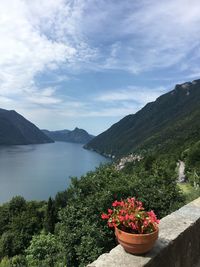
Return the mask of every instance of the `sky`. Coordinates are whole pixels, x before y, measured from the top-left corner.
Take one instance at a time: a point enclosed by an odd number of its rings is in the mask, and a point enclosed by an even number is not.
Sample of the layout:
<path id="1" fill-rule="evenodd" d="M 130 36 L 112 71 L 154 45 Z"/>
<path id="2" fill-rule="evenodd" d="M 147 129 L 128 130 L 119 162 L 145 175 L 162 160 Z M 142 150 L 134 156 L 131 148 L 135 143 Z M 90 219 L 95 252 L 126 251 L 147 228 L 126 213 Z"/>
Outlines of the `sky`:
<path id="1" fill-rule="evenodd" d="M 200 78 L 200 0 L 192 0 L 85 0 L 0 0 L 0 108 L 15 110 L 42 129 L 56 130 L 82 128 L 95 135 L 101 133 L 128 114 L 133 114 L 143 107 L 146 103 L 153 101 L 160 95 L 172 90 L 176 84 Z"/>

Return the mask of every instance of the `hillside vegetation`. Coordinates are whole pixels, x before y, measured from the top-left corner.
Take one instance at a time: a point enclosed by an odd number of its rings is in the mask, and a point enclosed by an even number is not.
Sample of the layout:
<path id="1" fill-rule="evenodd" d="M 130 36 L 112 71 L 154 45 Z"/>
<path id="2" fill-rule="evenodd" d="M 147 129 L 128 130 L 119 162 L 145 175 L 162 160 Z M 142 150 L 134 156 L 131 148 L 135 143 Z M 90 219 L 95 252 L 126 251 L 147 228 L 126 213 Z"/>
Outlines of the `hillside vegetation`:
<path id="1" fill-rule="evenodd" d="M 175 89 L 168 93 L 161 96 L 154 102 L 148 104 L 134 115 L 128 115 L 112 126 L 106 131 L 99 135 L 88 143 L 85 148 L 91 149 L 105 155 L 114 155 L 118 157 L 134 152 L 145 153 L 148 151 L 162 153 L 174 153 L 178 154 L 192 144 L 199 140 L 200 140 L 200 80 L 196 80 L 191 83 L 190 82 L 179 85 L 176 85 Z"/>
<path id="2" fill-rule="evenodd" d="M 0 145 L 21 145 L 34 144 L 49 143 L 53 142 L 53 140 L 47 136 L 38 128 L 32 123 L 26 119 L 21 115 L 15 111 L 14 110 L 10 110 L 0 109 Z"/>

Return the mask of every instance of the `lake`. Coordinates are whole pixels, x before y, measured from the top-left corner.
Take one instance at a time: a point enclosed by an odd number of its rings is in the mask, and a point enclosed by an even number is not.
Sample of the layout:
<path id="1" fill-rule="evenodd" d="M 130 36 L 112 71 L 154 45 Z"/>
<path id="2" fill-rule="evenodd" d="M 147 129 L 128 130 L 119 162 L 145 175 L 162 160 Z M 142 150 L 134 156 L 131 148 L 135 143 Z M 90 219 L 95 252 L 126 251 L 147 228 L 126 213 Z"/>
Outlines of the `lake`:
<path id="1" fill-rule="evenodd" d="M 54 197 L 57 192 L 65 190 L 69 185 L 70 181 L 70 177 L 75 176 L 79 177 L 91 170 L 93 170 L 102 163 L 110 162 L 108 161 L 110 160 L 94 152 L 83 149 L 81 144 L 62 142 L 55 142 L 55 143 L 35 145 L 13 146 L 4 146 L 0 147 L 0 203 L 8 201 L 14 196 L 19 195 L 23 196 L 26 200 L 47 200 L 50 195 Z"/>

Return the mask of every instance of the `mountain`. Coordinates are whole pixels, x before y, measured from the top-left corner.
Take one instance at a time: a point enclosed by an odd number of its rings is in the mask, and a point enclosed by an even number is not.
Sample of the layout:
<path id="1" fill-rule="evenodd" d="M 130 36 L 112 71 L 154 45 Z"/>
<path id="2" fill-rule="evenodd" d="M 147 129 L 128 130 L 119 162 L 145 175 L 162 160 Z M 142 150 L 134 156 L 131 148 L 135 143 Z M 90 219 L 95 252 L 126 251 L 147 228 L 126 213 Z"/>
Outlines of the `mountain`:
<path id="1" fill-rule="evenodd" d="M 54 131 L 42 130 L 44 134 L 45 134 L 55 141 L 63 141 L 67 142 L 80 143 L 84 144 L 92 140 L 95 137 L 92 135 L 88 134 L 88 132 L 82 129 L 80 129 L 76 127 L 75 129 L 71 131 L 69 130 L 62 130 Z"/>
<path id="2" fill-rule="evenodd" d="M 19 114 L 15 111 L 14 110 L 10 110 L 0 109 L 0 145 L 17 145 L 36 144 L 49 143 L 54 141 L 47 136 L 32 123 Z"/>
<path id="3" fill-rule="evenodd" d="M 85 145 L 85 148 L 94 150 L 102 154 L 111 156 L 114 155 L 117 157 L 125 155 L 133 152 L 156 151 L 160 153 L 166 153 L 170 151 L 178 152 L 185 148 L 190 144 L 200 140 L 200 80 L 195 80 L 192 82 L 188 82 L 181 84 L 177 84 L 173 90 L 157 98 L 155 102 L 148 103 L 148 104 L 135 114 L 126 116 L 107 130 L 95 138 Z"/>

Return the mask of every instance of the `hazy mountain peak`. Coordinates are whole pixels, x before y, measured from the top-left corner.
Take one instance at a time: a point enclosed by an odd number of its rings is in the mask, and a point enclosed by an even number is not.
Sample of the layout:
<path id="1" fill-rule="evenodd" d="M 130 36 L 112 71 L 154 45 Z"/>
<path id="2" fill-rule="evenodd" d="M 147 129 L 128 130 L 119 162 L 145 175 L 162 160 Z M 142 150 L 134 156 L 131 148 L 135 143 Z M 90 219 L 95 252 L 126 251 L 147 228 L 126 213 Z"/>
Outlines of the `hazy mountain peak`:
<path id="1" fill-rule="evenodd" d="M 67 142 L 80 143 L 84 144 L 90 141 L 95 137 L 91 135 L 86 131 L 86 130 L 75 127 L 74 130 L 70 131 L 71 130 L 62 130 L 54 131 L 42 130 L 42 131 L 55 141 L 62 141 Z"/>

